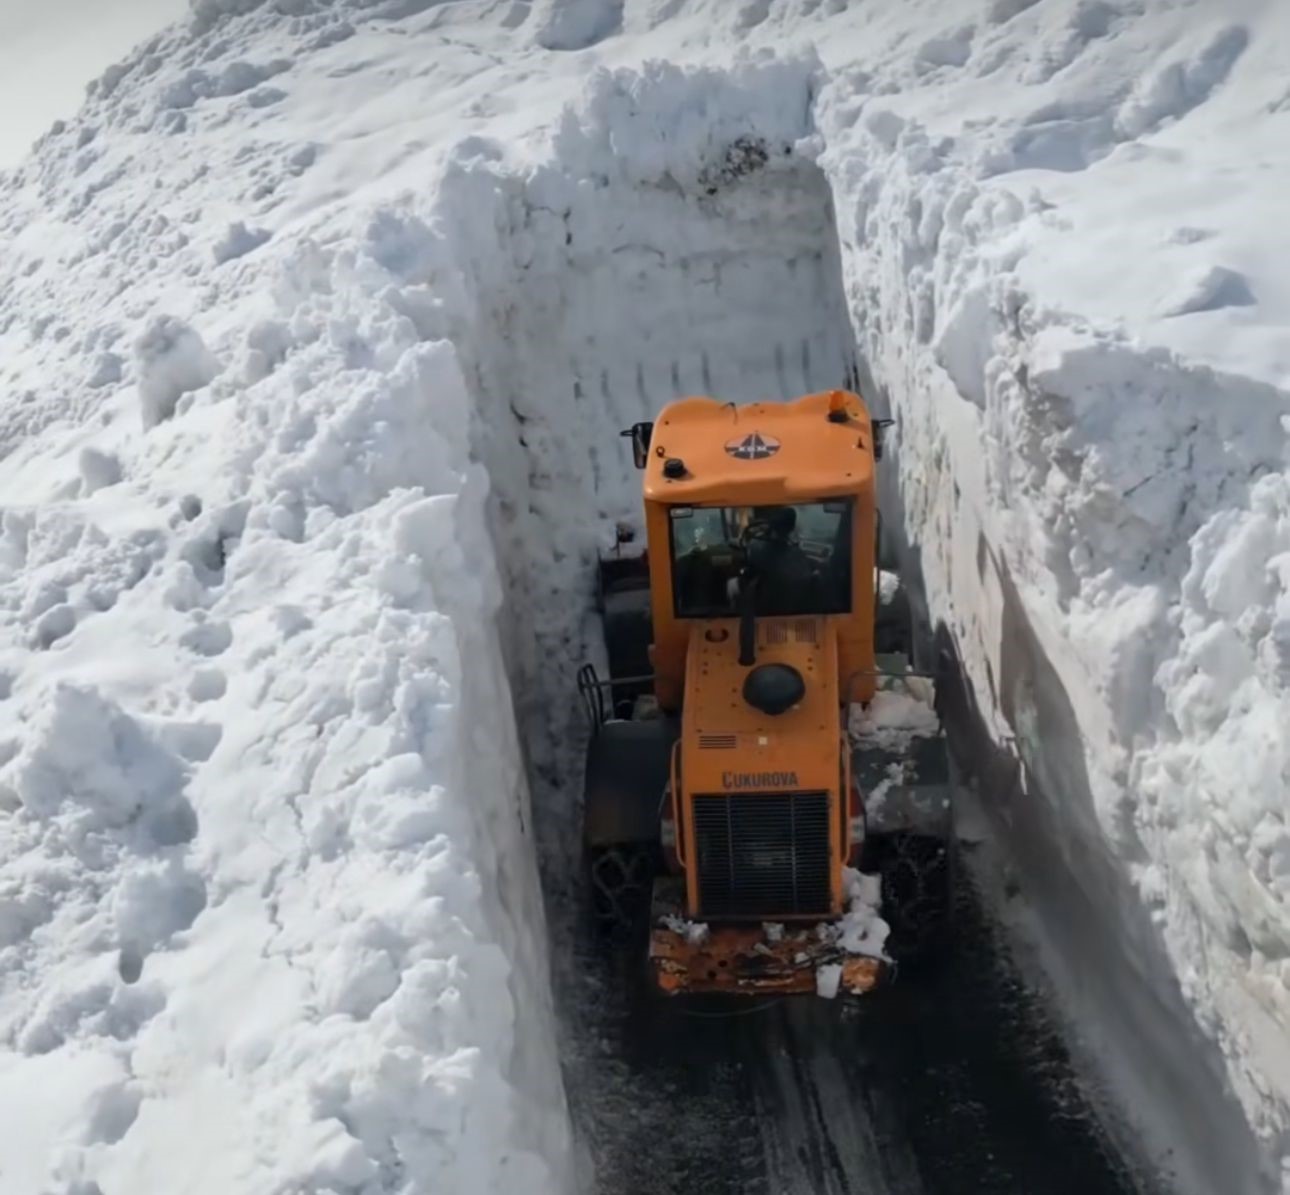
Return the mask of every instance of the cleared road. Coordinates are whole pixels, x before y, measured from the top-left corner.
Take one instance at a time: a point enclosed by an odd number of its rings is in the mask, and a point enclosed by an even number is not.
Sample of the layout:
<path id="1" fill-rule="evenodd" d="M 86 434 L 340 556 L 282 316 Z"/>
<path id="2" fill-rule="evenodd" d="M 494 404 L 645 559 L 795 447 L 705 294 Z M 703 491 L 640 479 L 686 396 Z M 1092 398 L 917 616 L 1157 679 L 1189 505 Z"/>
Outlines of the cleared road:
<path id="1" fill-rule="evenodd" d="M 1128 1195 L 1152 1190 L 1117 1157 L 1078 1087 L 1059 1036 L 1022 984 L 969 896 L 960 909 L 957 947 L 943 970 L 852 1005 L 813 1000 L 683 1006 L 644 994 L 642 970 L 629 960 L 605 961 L 582 939 L 576 952 L 581 968 L 561 968 L 561 999 L 566 1026 L 566 1077 L 576 1124 L 593 1162 L 598 1195 L 970 1195 Z"/>

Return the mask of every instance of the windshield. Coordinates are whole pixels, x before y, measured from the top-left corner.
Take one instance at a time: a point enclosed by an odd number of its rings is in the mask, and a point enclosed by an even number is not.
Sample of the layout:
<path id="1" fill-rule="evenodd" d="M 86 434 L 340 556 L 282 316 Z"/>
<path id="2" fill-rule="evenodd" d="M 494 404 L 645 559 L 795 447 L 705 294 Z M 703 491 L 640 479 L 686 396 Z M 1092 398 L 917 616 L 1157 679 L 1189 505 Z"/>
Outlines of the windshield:
<path id="1" fill-rule="evenodd" d="M 849 612 L 851 601 L 851 500 L 838 500 L 819 503 L 762 507 L 678 507 L 671 510 L 671 544 L 676 617 L 734 617 L 741 613 L 740 592 L 748 594 L 757 616 L 813 615 Z"/>

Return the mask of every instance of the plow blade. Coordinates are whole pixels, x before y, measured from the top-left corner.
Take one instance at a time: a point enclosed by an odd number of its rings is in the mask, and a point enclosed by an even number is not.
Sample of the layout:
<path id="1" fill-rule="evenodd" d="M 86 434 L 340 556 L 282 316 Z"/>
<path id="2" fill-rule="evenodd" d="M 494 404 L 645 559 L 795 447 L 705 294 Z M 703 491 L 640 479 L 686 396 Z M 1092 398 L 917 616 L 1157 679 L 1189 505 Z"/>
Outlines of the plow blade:
<path id="1" fill-rule="evenodd" d="M 757 923 L 708 925 L 684 921 L 682 883 L 671 878 L 655 882 L 648 957 L 657 988 L 666 995 L 722 994 L 735 995 L 807 994 L 817 992 L 817 974 L 822 967 L 839 966 L 836 991 L 859 996 L 876 988 L 884 977 L 885 965 L 878 959 L 847 954 L 826 936 L 821 938 L 816 922 L 768 926 Z"/>

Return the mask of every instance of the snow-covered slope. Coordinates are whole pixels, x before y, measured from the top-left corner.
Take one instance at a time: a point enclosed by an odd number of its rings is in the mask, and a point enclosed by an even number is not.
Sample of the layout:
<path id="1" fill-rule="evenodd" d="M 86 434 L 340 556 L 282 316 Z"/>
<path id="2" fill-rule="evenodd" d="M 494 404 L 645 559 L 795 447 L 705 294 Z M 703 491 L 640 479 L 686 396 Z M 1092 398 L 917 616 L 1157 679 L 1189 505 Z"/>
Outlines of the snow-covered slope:
<path id="1" fill-rule="evenodd" d="M 1015 858 L 1067 999 L 1157 1154 L 1171 1148 L 1181 1190 L 1252 1192 L 1275 1186 L 1290 1122 L 1283 803 L 1285 584 L 1286 231 L 1272 211 L 1287 178 L 1286 23 L 1267 2 L 924 0 L 884 7 L 827 0 L 335 0 L 196 0 L 191 25 L 159 36 L 97 82 L 83 114 L 2 179 L 0 340 L 3 669 L 0 870 L 0 1113 L 23 1145 L 0 1162 L 0 1191 L 562 1190 L 573 1184 L 514 695 L 534 770 L 573 736 L 565 664 L 583 650 L 588 560 L 637 499 L 615 433 L 680 390 L 772 397 L 855 378 L 898 418 L 899 502 L 935 620 L 951 630 L 983 722 L 1021 759 L 1017 789 L 981 791 Z"/>
<path id="2" fill-rule="evenodd" d="M 329 226 L 275 215 L 250 193 L 292 195 L 322 149 L 297 132 L 253 130 L 285 96 L 286 67 L 250 28 L 241 50 L 175 33 L 102 82 L 83 122 L 52 139 L 5 192 L 7 303 L 3 320 L 3 834 L 0 838 L 0 1116 L 8 1127 L 0 1190 L 18 1195 L 39 1191 L 567 1190 L 568 1150 L 522 766 L 493 622 L 501 596 L 484 518 L 488 478 L 470 456 L 471 402 L 453 346 L 418 329 L 401 305 L 433 315 L 432 260 L 417 256 L 417 229 L 391 210 L 337 196 Z M 338 15 L 320 23 L 315 40 L 345 32 Z M 308 102 L 326 108 L 321 63 Z"/>

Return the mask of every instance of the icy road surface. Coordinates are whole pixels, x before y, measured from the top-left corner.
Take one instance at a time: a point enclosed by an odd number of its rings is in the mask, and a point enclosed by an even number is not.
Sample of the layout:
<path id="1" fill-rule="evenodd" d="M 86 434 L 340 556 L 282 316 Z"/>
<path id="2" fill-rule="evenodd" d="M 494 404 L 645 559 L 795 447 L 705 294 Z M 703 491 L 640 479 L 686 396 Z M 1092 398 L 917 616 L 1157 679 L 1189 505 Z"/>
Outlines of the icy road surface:
<path id="1" fill-rule="evenodd" d="M 1165 1181 L 1126 1159 L 1130 1129 L 1073 1057 L 1047 995 L 1024 981 L 1012 954 L 1026 939 L 1011 940 L 989 908 L 1017 902 L 1005 861 L 981 830 L 981 808 L 962 774 L 957 778 L 960 874 L 951 947 L 939 965 L 899 976 L 892 986 L 857 1000 L 799 998 L 666 998 L 653 991 L 644 945 L 610 947 L 596 934 L 578 877 L 576 851 L 548 848 L 544 873 L 561 1029 L 562 1060 L 574 1126 L 582 1145 L 581 1189 L 601 1195 L 1060 1195 L 1164 1195 Z M 577 751 L 564 751 L 532 777 L 538 835 L 549 842 L 560 838 L 569 791 L 581 781 Z M 957 752 L 971 770 L 972 787 L 999 782 L 996 751 L 952 699 L 946 704 Z"/>
<path id="2" fill-rule="evenodd" d="M 579 956 L 586 970 L 565 973 L 561 988 L 580 1013 L 573 1025 L 567 1074 L 574 1121 L 590 1148 L 602 1195 L 917 1195 L 1133 1195 L 1160 1190 L 1129 1170 L 1102 1131 L 1069 1065 L 1060 1035 L 1015 976 L 992 933 L 965 900 L 955 956 L 945 973 L 848 1006 L 823 1000 L 678 1003 L 648 997 L 643 967 L 607 964 L 589 952 Z"/>

